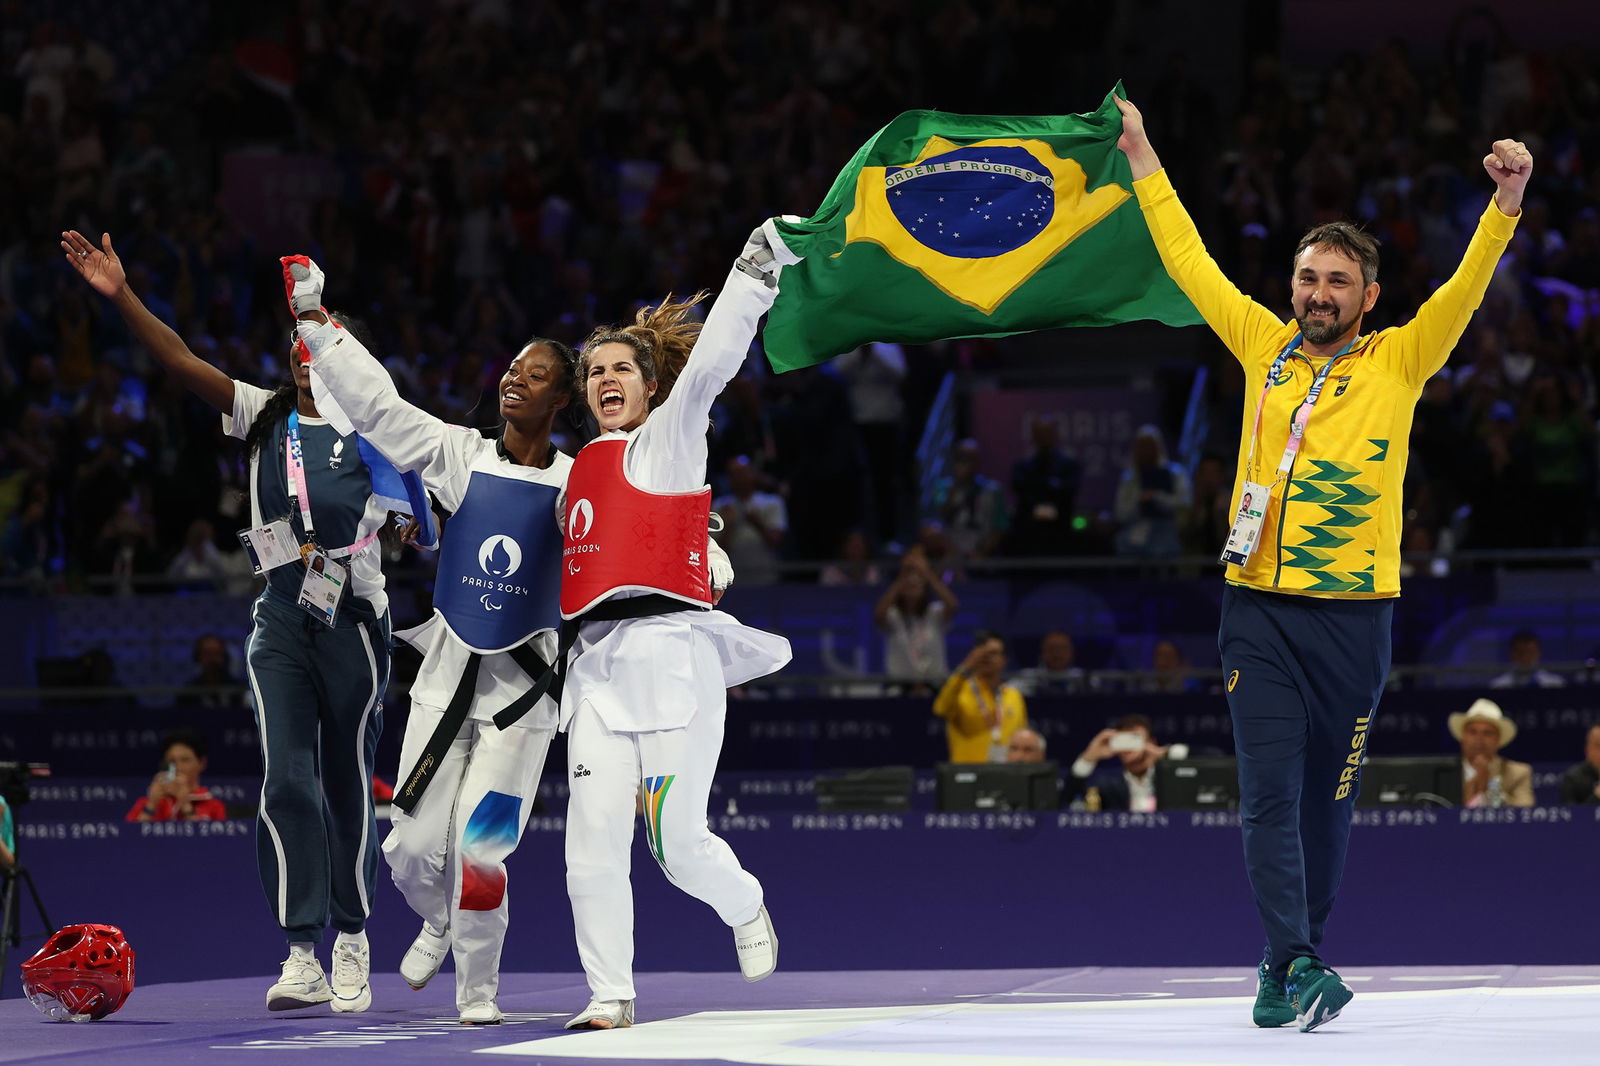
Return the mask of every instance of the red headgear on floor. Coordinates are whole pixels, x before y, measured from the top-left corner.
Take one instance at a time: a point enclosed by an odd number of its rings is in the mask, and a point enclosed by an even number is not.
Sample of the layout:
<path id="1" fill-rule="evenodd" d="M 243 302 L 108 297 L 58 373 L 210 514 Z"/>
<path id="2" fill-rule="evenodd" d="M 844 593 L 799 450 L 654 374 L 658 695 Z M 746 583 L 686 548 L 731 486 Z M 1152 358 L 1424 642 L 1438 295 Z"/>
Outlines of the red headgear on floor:
<path id="1" fill-rule="evenodd" d="M 100 1019 L 120 1009 L 134 988 L 134 952 L 120 928 L 111 925 L 80 924 L 63 927 L 21 967 L 24 992 L 34 1006 L 52 1020 L 88 1021 Z"/>

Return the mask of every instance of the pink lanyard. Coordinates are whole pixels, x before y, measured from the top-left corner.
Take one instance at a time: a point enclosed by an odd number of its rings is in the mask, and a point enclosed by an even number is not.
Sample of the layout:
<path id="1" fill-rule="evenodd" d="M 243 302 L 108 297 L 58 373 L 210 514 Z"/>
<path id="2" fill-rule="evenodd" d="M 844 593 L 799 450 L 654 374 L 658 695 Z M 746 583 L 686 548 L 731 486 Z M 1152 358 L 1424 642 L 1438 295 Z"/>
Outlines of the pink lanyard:
<path id="1" fill-rule="evenodd" d="M 286 476 L 299 512 L 308 542 L 315 544 L 315 535 L 299 430 L 298 412 L 292 411 L 288 419 L 286 458 Z M 328 558 L 337 560 L 352 556 L 362 551 L 378 538 L 379 530 L 375 529 L 365 537 L 346 547 L 324 551 Z"/>
<path id="2" fill-rule="evenodd" d="M 1002 710 L 1000 706 L 999 691 L 997 686 L 993 698 L 986 704 L 983 696 L 981 687 L 974 678 L 969 678 L 968 683 L 978 707 L 991 727 L 991 734 L 995 739 L 999 738 L 1001 727 Z"/>
<path id="3" fill-rule="evenodd" d="M 1279 475 L 1288 475 L 1300 448 L 1314 408 L 1320 398 L 1327 378 L 1335 362 L 1351 351 L 1360 340 L 1359 334 L 1339 352 L 1329 359 L 1316 375 L 1305 399 L 1295 413 L 1286 446 L 1277 468 Z M 1290 356 L 1301 343 L 1304 335 L 1297 333 L 1277 356 L 1269 368 L 1263 390 L 1258 402 L 1252 429 L 1250 450 L 1246 466 L 1253 478 L 1255 456 L 1264 406 L 1275 380 Z"/>

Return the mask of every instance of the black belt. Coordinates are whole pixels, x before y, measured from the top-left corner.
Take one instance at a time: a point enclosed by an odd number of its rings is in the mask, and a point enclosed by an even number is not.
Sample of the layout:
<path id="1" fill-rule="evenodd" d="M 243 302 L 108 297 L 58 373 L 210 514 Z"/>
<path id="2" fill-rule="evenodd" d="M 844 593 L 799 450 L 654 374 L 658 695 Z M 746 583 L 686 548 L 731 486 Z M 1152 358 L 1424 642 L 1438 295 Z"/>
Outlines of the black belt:
<path id="1" fill-rule="evenodd" d="M 616 621 L 655 616 L 684 611 L 701 611 L 709 609 L 665 595 L 652 593 L 640 596 L 604 600 L 576 618 L 564 620 L 559 630 L 558 649 L 554 661 L 536 681 L 534 687 L 494 716 L 494 724 L 504 730 L 527 713 L 548 690 L 558 701 L 568 653 L 575 642 L 581 623 L 587 621 Z"/>
<path id="2" fill-rule="evenodd" d="M 449 702 L 400 792 L 396 793 L 392 803 L 409 814 L 425 791 L 444 754 L 459 732 L 471 709 L 482 658 L 481 654 L 472 652 Z M 506 651 L 530 678 L 542 678 L 550 674 L 552 668 L 533 650 L 531 643 L 525 642 Z M 559 679 L 553 685 L 553 698 L 559 699 L 560 688 Z"/>

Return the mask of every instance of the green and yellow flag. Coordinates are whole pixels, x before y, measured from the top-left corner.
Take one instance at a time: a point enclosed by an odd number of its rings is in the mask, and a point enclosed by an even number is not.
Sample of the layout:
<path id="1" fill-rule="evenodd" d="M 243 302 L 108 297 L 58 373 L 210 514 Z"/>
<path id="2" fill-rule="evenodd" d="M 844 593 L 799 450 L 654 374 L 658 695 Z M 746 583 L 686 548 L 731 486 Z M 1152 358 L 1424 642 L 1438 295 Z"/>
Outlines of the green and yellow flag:
<path id="1" fill-rule="evenodd" d="M 1109 94 L 1095 113 L 1063 116 L 970 116 L 915 110 L 897 116 L 854 155 L 810 220 L 777 223 L 782 238 L 804 261 L 786 268 L 764 334 L 768 359 L 779 372 L 818 363 L 870 341 L 921 343 L 957 337 L 991 337 L 1065 326 L 1100 326 L 1148 318 L 1176 326 L 1200 323 L 1200 316 L 1165 273 L 1131 189 L 1129 163 L 1115 145 L 1121 131 L 1121 115 Z"/>

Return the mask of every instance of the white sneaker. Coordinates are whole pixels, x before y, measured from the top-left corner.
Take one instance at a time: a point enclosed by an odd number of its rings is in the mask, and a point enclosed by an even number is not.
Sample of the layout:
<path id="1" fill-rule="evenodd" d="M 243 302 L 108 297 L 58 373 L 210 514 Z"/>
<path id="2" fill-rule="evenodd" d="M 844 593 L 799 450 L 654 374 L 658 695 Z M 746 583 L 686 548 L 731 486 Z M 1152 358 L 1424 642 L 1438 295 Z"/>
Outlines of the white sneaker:
<path id="1" fill-rule="evenodd" d="M 596 1001 L 591 1002 L 586 1009 L 565 1023 L 565 1029 L 593 1029 L 604 1030 L 630 1027 L 634 1020 L 634 1001 Z"/>
<path id="2" fill-rule="evenodd" d="M 292 950 L 289 957 L 283 962 L 280 979 L 268 989 L 266 1006 L 269 1011 L 279 1011 L 303 1008 L 329 1002 L 334 996 L 320 964 L 314 955 Z"/>
<path id="3" fill-rule="evenodd" d="M 461 1010 L 459 1017 L 460 1024 L 467 1025 L 497 1025 L 502 1023 L 503 1015 L 495 1002 L 491 1002 L 473 1004 Z"/>
<path id="4" fill-rule="evenodd" d="M 335 1012 L 346 1013 L 365 1012 L 371 1005 L 371 994 L 369 982 L 370 954 L 368 947 L 362 942 L 340 938 L 334 945 L 332 956 L 332 1008 Z"/>
<path id="5" fill-rule="evenodd" d="M 406 952 L 399 967 L 399 972 L 408 985 L 415 990 L 422 990 L 439 971 L 451 945 L 450 932 L 435 934 L 426 922 L 421 930 Z"/>
<path id="6" fill-rule="evenodd" d="M 734 939 L 741 972 L 747 982 L 758 981 L 772 974 L 776 967 L 778 944 L 767 910 L 763 904 L 754 920 L 734 928 Z"/>

